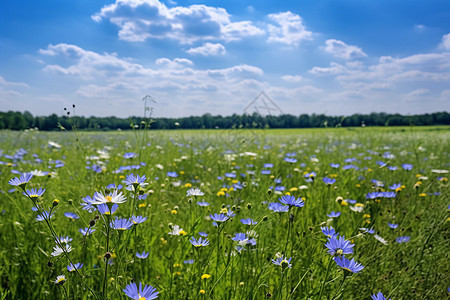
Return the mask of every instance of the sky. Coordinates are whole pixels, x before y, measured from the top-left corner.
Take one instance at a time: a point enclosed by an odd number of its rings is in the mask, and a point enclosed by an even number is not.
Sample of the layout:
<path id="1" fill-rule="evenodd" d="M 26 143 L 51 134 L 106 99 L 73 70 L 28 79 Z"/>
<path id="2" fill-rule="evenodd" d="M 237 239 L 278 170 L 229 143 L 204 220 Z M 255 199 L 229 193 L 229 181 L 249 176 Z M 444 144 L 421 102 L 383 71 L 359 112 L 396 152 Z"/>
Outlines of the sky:
<path id="1" fill-rule="evenodd" d="M 450 1 L 446 0 L 346 0 L 250 1 L 242 0 L 212 1 L 134 0 L 1 0 L 0 8 L 0 111 L 28 111 L 35 115 L 64 114 L 65 107 L 77 115 L 102 117 L 111 116 L 123 117 L 136 116 L 173 117 L 198 116 L 206 113 L 223 116 L 256 112 L 263 114 L 307 114 L 346 115 L 375 112 L 398 113 L 403 115 L 450 111 Z"/>

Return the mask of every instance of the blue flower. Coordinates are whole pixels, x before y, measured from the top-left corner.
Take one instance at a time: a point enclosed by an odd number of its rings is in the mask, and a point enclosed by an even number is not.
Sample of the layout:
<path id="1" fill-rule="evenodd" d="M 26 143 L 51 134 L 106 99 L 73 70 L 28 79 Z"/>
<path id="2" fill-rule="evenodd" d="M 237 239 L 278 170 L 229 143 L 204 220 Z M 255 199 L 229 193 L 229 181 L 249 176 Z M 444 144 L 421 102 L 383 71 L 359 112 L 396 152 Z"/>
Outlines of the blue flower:
<path id="1" fill-rule="evenodd" d="M 288 157 L 286 157 L 285 156 L 284 161 L 291 163 L 296 163 L 297 161 L 297 159 Z"/>
<path id="2" fill-rule="evenodd" d="M 287 205 L 292 206 L 299 207 L 303 207 L 304 205 L 304 201 L 300 198 L 297 199 L 293 196 L 289 195 L 285 195 L 280 198 L 279 199 L 280 202 Z"/>
<path id="3" fill-rule="evenodd" d="M 115 189 L 119 190 L 122 189 L 123 186 L 121 184 L 117 185 L 113 183 L 114 184 L 110 184 L 106 186 L 106 189 Z"/>
<path id="4" fill-rule="evenodd" d="M 125 153 L 123 156 L 123 158 L 128 159 L 130 159 L 136 156 L 136 154 L 131 152 L 129 153 Z"/>
<path id="5" fill-rule="evenodd" d="M 256 240 L 253 238 L 249 239 L 245 233 L 236 233 L 235 236 L 230 240 L 237 241 L 239 244 L 239 246 L 243 247 L 247 245 L 251 245 L 252 246 L 256 245 Z"/>
<path id="6" fill-rule="evenodd" d="M 123 289 L 124 293 L 130 298 L 134 300 L 149 300 L 156 299 L 158 296 L 158 292 L 154 287 L 145 285 L 143 289 L 142 287 L 142 283 L 140 281 L 138 290 L 136 283 L 131 283 L 124 288 L 126 289 Z"/>
<path id="7" fill-rule="evenodd" d="M 134 214 L 131 218 L 132 222 L 136 225 L 142 223 L 147 220 L 147 217 L 139 216 L 134 216 Z"/>
<path id="8" fill-rule="evenodd" d="M 23 192 L 24 195 L 30 197 L 28 198 L 34 199 L 39 197 L 43 195 L 45 191 L 46 190 L 41 188 L 38 190 L 34 188 L 33 188 L 30 190 L 26 190 L 26 192 Z"/>
<path id="9" fill-rule="evenodd" d="M 149 184 L 147 183 L 145 183 L 146 177 L 144 174 L 142 177 L 138 175 L 134 175 L 133 173 L 129 175 L 128 175 L 124 181 L 124 183 L 129 187 L 133 189 L 131 190 L 136 190 L 139 186 L 143 187 Z"/>
<path id="10" fill-rule="evenodd" d="M 331 185 L 335 183 L 336 181 L 336 179 L 332 178 L 325 177 L 322 179 L 325 184 L 327 185 Z"/>
<path id="11" fill-rule="evenodd" d="M 57 237 L 55 241 L 55 243 L 66 243 L 66 244 L 70 243 L 73 239 L 68 236 L 60 236 L 62 237 Z"/>
<path id="12" fill-rule="evenodd" d="M 30 173 L 24 173 L 22 174 L 21 174 L 20 178 L 15 177 L 8 182 L 9 184 L 14 186 L 18 186 L 24 189 L 26 185 L 31 179 L 34 176 Z"/>
<path id="13" fill-rule="evenodd" d="M 333 211 L 329 214 L 327 214 L 328 217 L 335 218 L 339 217 L 341 214 L 341 212 L 335 212 Z"/>
<path id="14" fill-rule="evenodd" d="M 186 260 L 182 263 L 187 264 L 193 264 L 194 262 L 194 260 L 192 259 L 188 259 L 190 260 Z"/>
<path id="15" fill-rule="evenodd" d="M 213 221 L 218 222 L 226 222 L 229 218 L 230 217 L 226 214 L 220 213 L 221 214 L 214 213 L 214 215 L 210 215 L 210 217 Z"/>
<path id="16" fill-rule="evenodd" d="M 104 203 L 97 206 L 98 211 L 102 214 L 109 215 L 110 215 L 114 214 L 118 208 L 119 207 L 118 204 L 113 204 L 111 208 L 112 209 L 109 209 L 108 204 Z"/>
<path id="17" fill-rule="evenodd" d="M 337 265 L 341 267 L 342 269 L 353 273 L 358 273 L 365 267 L 360 264 L 356 262 L 353 258 L 350 260 L 346 258 L 344 257 L 346 256 L 339 257 L 341 256 L 337 256 L 333 258 Z"/>
<path id="18" fill-rule="evenodd" d="M 273 166 L 273 164 L 271 163 L 267 163 L 262 166 L 265 168 L 272 168 Z"/>
<path id="19" fill-rule="evenodd" d="M 337 235 L 334 228 L 330 226 L 331 227 L 321 227 L 322 233 L 328 237 L 330 238 Z"/>
<path id="20" fill-rule="evenodd" d="M 410 238 L 409 236 L 399 236 L 401 237 L 397 237 L 396 240 L 397 243 L 402 243 L 407 242 L 411 239 Z"/>
<path id="21" fill-rule="evenodd" d="M 413 165 L 411 164 L 403 164 L 401 165 L 404 170 L 409 171 L 413 169 Z"/>
<path id="22" fill-rule="evenodd" d="M 256 225 L 257 223 L 257 222 L 250 218 L 246 218 L 248 219 L 242 219 L 240 220 L 242 224 L 247 225 Z"/>
<path id="23" fill-rule="evenodd" d="M 169 172 L 171 171 L 167 172 L 167 176 L 170 177 L 174 178 L 178 177 L 178 174 L 175 172 Z"/>
<path id="24" fill-rule="evenodd" d="M 209 245 L 209 242 L 207 238 L 203 239 L 200 236 L 198 240 L 193 237 L 192 236 L 190 240 L 189 240 L 193 246 L 197 248 L 202 247 Z"/>
<path id="25" fill-rule="evenodd" d="M 70 219 L 74 220 L 79 219 L 79 216 L 74 213 L 68 212 L 67 212 L 63 214 L 65 215 L 65 216 Z"/>
<path id="26" fill-rule="evenodd" d="M 136 257 L 143 259 L 147 258 L 149 254 L 149 252 L 146 253 L 144 250 L 141 254 L 137 252 L 136 253 Z"/>
<path id="27" fill-rule="evenodd" d="M 87 211 L 92 212 L 96 210 L 96 209 L 93 205 L 94 200 L 89 195 L 81 199 L 84 201 L 80 204 L 84 207 L 81 207 L 85 210 L 89 210 Z"/>
<path id="28" fill-rule="evenodd" d="M 81 229 L 77 230 L 85 236 L 92 234 L 94 231 L 95 233 L 95 229 L 89 228 L 79 228 Z"/>
<path id="29" fill-rule="evenodd" d="M 329 250 L 328 251 L 332 256 L 339 255 L 348 254 L 352 254 L 354 245 L 347 241 L 344 236 L 340 237 L 336 235 L 330 237 L 325 245 Z"/>
<path id="30" fill-rule="evenodd" d="M 83 263 L 78 263 L 74 264 L 70 263 L 67 267 L 67 269 L 69 272 L 73 272 L 73 271 L 81 269 L 83 267 Z"/>
<path id="31" fill-rule="evenodd" d="M 398 224 L 390 223 L 388 223 L 388 226 L 393 229 L 396 229 L 398 226 Z"/>
<path id="32" fill-rule="evenodd" d="M 49 214 L 51 213 L 48 211 L 43 211 L 43 213 L 37 216 L 36 219 L 38 221 L 43 221 L 47 219 L 49 219 L 53 217 L 53 214 Z"/>
<path id="33" fill-rule="evenodd" d="M 340 165 L 336 163 L 332 163 L 329 165 L 333 168 L 339 168 Z"/>
<path id="34" fill-rule="evenodd" d="M 271 171 L 269 170 L 261 170 L 261 174 L 264 175 L 272 174 L 271 173 Z"/>
<path id="35" fill-rule="evenodd" d="M 282 205 L 281 203 L 275 202 L 277 203 L 269 203 L 268 208 L 268 209 L 273 211 L 276 212 L 288 212 L 289 210 L 289 206 L 285 205 Z"/>
<path id="36" fill-rule="evenodd" d="M 401 183 L 395 183 L 391 186 L 389 186 L 389 189 L 394 190 L 394 191 L 400 188 L 401 188 Z"/>
<path id="37" fill-rule="evenodd" d="M 112 221 L 110 225 L 111 228 L 118 230 L 125 230 L 130 229 L 133 225 L 133 224 L 130 220 L 126 219 L 117 219 L 113 221 Z"/>
<path id="38" fill-rule="evenodd" d="M 283 269 L 287 267 L 291 268 L 292 264 L 291 266 L 290 262 L 292 258 L 287 259 L 287 257 L 279 256 L 276 260 L 272 259 L 272 262 L 273 264 L 281 266 Z"/>
<path id="39" fill-rule="evenodd" d="M 198 205 L 202 207 L 205 207 L 210 205 L 210 204 L 204 201 L 200 201 L 202 202 L 197 202 L 197 206 Z"/>
<path id="40" fill-rule="evenodd" d="M 385 296 L 380 292 L 379 292 L 375 295 L 376 294 L 371 295 L 372 300 L 386 300 Z M 388 299 L 391 300 L 391 298 Z"/>

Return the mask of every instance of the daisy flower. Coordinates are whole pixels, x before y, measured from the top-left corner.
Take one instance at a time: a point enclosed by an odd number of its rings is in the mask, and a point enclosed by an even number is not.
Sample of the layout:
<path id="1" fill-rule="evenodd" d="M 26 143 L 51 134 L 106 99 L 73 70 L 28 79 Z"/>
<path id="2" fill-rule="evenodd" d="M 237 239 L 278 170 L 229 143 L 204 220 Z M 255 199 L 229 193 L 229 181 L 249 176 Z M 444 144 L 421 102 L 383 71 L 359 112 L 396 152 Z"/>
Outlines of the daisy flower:
<path id="1" fill-rule="evenodd" d="M 158 296 L 158 292 L 154 287 L 145 285 L 143 288 L 141 281 L 139 284 L 139 290 L 138 288 L 136 284 L 137 283 L 131 283 L 124 288 L 126 289 L 123 289 L 124 293 L 130 298 L 134 300 L 149 300 L 156 299 Z"/>
<path id="2" fill-rule="evenodd" d="M 136 257 L 143 259 L 147 258 L 149 254 L 149 252 L 147 252 L 143 251 L 141 254 L 137 252 L 136 253 Z"/>
<path id="3" fill-rule="evenodd" d="M 287 257 L 285 257 L 281 256 L 281 257 L 276 258 L 276 260 L 272 259 L 272 262 L 273 264 L 281 266 L 283 269 L 287 267 L 291 268 L 291 266 L 292 266 L 290 262 L 292 258 L 287 259 Z"/>
<path id="4" fill-rule="evenodd" d="M 58 285 L 62 285 L 64 284 L 66 280 L 65 275 L 59 275 L 54 282 L 54 284 Z"/>
<path id="5" fill-rule="evenodd" d="M 125 230 L 130 229 L 133 225 L 133 224 L 130 220 L 126 219 L 117 219 L 113 221 L 112 221 L 110 225 L 111 228 L 118 230 Z"/>
<path id="6" fill-rule="evenodd" d="M 300 198 L 297 199 L 293 196 L 289 195 L 285 195 L 280 198 L 279 199 L 280 202 L 287 205 L 292 206 L 299 207 L 303 207 L 304 205 L 304 201 Z"/>
<path id="7" fill-rule="evenodd" d="M 72 247 L 69 245 L 67 244 L 62 248 L 57 245 L 53 247 L 54 251 L 50 254 L 54 257 L 58 256 L 64 253 L 65 252 L 67 253 L 72 251 Z"/>
<path id="8" fill-rule="evenodd" d="M 371 299 L 374 300 L 386 300 L 385 296 L 380 292 L 379 292 L 376 294 L 371 295 Z M 388 299 L 391 300 L 391 298 Z"/>
<path id="9" fill-rule="evenodd" d="M 192 188 L 187 191 L 187 197 L 192 196 L 202 196 L 205 194 L 198 188 Z"/>
<path id="10" fill-rule="evenodd" d="M 77 263 L 73 264 L 71 263 L 67 266 L 67 270 L 70 272 L 73 272 L 82 268 L 83 267 L 83 263 Z"/>
<path id="11" fill-rule="evenodd" d="M 18 186 L 24 189 L 26 185 L 31 179 L 34 176 L 30 173 L 24 173 L 22 174 L 21 174 L 20 178 L 15 177 L 8 182 L 9 184 L 14 186 Z"/>
<path id="12" fill-rule="evenodd" d="M 357 273 L 361 271 L 361 270 L 365 267 L 360 264 L 356 262 L 353 258 L 350 260 L 346 258 L 343 256 L 341 257 L 337 256 L 333 258 L 337 265 L 341 267 L 343 270 L 348 271 L 353 273 Z"/>
<path id="13" fill-rule="evenodd" d="M 197 248 L 202 247 L 209 245 L 209 242 L 207 238 L 203 239 L 201 236 L 198 240 L 193 237 L 189 240 L 193 246 Z"/>
<path id="14" fill-rule="evenodd" d="M 117 189 L 105 196 L 100 192 L 95 192 L 92 204 L 95 205 L 106 203 L 116 203 L 118 204 L 123 203 L 126 201 L 126 197 L 123 196 L 122 192 L 118 193 Z"/>
<path id="15" fill-rule="evenodd" d="M 354 245 L 347 241 L 344 236 L 341 237 L 337 236 L 334 236 L 330 237 L 325 245 L 329 250 L 327 251 L 333 256 L 345 254 L 352 254 Z"/>

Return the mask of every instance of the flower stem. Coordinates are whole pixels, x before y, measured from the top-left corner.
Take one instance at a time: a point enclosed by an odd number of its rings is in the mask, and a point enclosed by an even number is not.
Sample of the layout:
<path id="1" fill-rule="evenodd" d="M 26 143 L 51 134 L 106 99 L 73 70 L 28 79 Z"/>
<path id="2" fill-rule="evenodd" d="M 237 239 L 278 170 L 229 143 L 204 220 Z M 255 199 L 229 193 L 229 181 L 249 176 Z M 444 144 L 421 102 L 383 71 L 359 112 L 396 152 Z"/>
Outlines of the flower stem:
<path id="1" fill-rule="evenodd" d="M 322 299 L 323 292 L 326 284 L 329 273 L 333 259 L 330 259 L 328 263 L 326 274 L 322 284 L 320 292 L 319 297 L 318 299 Z"/>

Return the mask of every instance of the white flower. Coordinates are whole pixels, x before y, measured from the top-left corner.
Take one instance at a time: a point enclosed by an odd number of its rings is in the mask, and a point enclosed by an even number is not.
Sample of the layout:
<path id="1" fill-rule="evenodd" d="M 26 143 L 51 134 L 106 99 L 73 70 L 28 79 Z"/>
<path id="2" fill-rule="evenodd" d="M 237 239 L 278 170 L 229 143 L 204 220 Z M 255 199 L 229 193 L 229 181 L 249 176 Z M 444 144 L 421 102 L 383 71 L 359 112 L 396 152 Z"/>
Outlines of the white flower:
<path id="1" fill-rule="evenodd" d="M 64 253 L 64 249 L 66 253 L 67 253 L 72 251 L 72 247 L 69 245 L 67 244 L 62 248 L 58 246 L 54 246 L 53 248 L 54 250 L 51 254 L 53 257 L 58 256 Z"/>
<path id="2" fill-rule="evenodd" d="M 50 173 L 49 172 L 45 172 L 40 170 L 35 169 L 37 170 L 34 170 L 30 172 L 28 173 L 30 173 L 34 176 L 41 177 L 46 176 Z"/>
<path id="3" fill-rule="evenodd" d="M 61 145 L 57 144 L 57 143 L 52 141 L 48 141 L 49 146 L 56 148 L 61 148 Z"/>
<path id="4" fill-rule="evenodd" d="M 65 280 L 66 281 L 65 275 L 59 275 L 54 282 L 54 284 L 62 284 L 60 285 L 64 284 Z"/>
<path id="5" fill-rule="evenodd" d="M 389 244 L 388 243 L 385 239 L 380 236 L 376 234 L 374 234 L 375 239 L 376 239 L 380 242 L 385 245 Z"/>
<path id="6" fill-rule="evenodd" d="M 185 231 L 177 225 L 174 225 L 173 230 L 167 234 L 172 235 L 176 235 L 176 236 L 180 235 L 181 231 Z"/>
<path id="7" fill-rule="evenodd" d="M 94 197 L 92 204 L 96 205 L 106 203 L 115 203 L 120 204 L 118 203 L 123 203 L 126 201 L 126 197 L 120 191 L 119 195 L 117 190 L 114 190 L 113 192 L 108 195 L 104 195 L 100 192 L 95 192 Z"/>
<path id="8" fill-rule="evenodd" d="M 187 191 L 187 197 L 192 196 L 202 196 L 205 194 L 198 188 L 192 188 Z"/>
<path id="9" fill-rule="evenodd" d="M 349 208 L 353 211 L 360 213 L 364 210 L 364 207 L 362 206 L 350 206 Z"/>
<path id="10" fill-rule="evenodd" d="M 431 171 L 432 173 L 441 174 L 445 174 L 450 173 L 448 172 L 450 171 L 446 170 L 432 169 Z"/>

